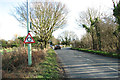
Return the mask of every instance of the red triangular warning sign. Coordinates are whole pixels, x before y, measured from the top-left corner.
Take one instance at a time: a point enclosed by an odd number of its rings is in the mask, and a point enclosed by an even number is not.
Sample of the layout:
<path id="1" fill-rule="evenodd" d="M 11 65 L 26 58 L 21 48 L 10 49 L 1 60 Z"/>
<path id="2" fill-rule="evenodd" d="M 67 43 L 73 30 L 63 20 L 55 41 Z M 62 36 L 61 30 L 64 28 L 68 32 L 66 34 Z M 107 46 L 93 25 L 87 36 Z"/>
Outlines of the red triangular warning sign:
<path id="1" fill-rule="evenodd" d="M 33 38 L 29 32 L 26 38 L 25 37 L 24 43 L 35 43 L 34 39 Z"/>

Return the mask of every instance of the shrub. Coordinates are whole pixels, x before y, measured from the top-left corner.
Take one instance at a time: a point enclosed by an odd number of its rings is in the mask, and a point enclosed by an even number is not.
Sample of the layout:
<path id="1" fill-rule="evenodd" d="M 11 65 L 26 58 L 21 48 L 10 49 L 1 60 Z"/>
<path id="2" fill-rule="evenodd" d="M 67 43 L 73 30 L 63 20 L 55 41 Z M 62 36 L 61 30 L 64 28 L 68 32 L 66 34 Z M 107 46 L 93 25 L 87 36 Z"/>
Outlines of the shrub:
<path id="1" fill-rule="evenodd" d="M 18 46 L 17 44 L 13 44 L 12 43 L 11 48 L 15 47 L 19 47 Z"/>
<path id="2" fill-rule="evenodd" d="M 14 48 L 12 52 L 7 53 L 8 52 L 4 52 L 5 54 L 2 55 L 2 69 L 6 72 L 11 72 L 17 69 L 21 69 L 22 71 L 21 67 L 22 68 L 28 67 L 28 57 L 27 52 L 28 52 L 26 48 L 22 47 L 18 47 L 20 48 Z M 39 49 L 35 49 L 37 50 L 33 50 L 32 53 L 32 64 L 33 62 L 32 66 L 35 66 L 33 65 L 37 63 L 38 62 L 39 62 L 45 58 L 45 52 Z"/>

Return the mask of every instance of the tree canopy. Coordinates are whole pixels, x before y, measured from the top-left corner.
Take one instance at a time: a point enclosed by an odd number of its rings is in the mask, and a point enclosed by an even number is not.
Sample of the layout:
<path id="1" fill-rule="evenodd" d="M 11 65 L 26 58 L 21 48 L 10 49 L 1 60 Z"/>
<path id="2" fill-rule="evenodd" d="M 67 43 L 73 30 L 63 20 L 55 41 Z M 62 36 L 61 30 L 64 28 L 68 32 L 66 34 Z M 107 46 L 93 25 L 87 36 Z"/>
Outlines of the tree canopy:
<path id="1" fill-rule="evenodd" d="M 33 28 L 32 27 L 32 32 L 36 34 L 35 35 L 39 37 L 39 39 L 43 42 L 41 43 L 43 46 L 43 43 L 46 48 L 46 45 L 51 37 L 52 37 L 52 33 L 59 28 L 62 28 L 65 24 L 66 22 L 67 10 L 64 4 L 63 4 L 59 2 L 54 2 L 46 1 L 44 2 L 31 2 L 30 4 L 31 6 L 29 8 L 29 15 L 31 23 Z M 16 7 L 14 13 L 13 11 L 13 16 L 23 25 L 21 26 L 25 26 L 26 28 L 27 16 L 27 8 L 26 3 L 23 3 L 23 4 Z"/>

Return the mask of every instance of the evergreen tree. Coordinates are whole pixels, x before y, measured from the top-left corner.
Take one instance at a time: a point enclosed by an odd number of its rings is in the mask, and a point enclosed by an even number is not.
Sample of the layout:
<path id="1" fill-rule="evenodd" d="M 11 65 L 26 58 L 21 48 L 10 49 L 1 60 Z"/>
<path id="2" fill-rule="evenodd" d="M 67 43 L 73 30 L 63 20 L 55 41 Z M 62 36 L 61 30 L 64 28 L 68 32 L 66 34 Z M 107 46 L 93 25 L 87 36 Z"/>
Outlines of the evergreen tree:
<path id="1" fill-rule="evenodd" d="M 116 20 L 116 24 L 117 22 L 119 25 L 118 25 L 116 30 L 115 30 L 113 34 L 117 37 L 118 41 L 116 45 L 117 45 L 117 51 L 120 53 L 120 1 L 117 3 L 116 4 L 113 0 L 114 9 L 113 10 L 113 14 Z"/>

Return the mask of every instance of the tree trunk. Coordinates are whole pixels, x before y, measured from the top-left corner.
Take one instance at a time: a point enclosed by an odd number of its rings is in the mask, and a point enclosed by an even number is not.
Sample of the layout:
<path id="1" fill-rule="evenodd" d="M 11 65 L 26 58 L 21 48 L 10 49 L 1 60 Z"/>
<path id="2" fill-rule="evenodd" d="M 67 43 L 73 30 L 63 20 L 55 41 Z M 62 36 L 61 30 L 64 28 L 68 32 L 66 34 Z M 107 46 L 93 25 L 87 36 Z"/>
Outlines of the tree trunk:
<path id="1" fill-rule="evenodd" d="M 47 46 L 47 41 L 45 41 L 45 49 Z"/>
<path id="2" fill-rule="evenodd" d="M 98 41 L 99 46 L 99 50 L 101 50 L 101 37 L 100 35 L 98 39 L 99 43 Z"/>
<path id="3" fill-rule="evenodd" d="M 100 29 L 97 28 L 97 25 L 96 28 L 97 41 L 99 49 L 100 51 L 101 49 L 101 40 Z"/>
<path id="4" fill-rule="evenodd" d="M 92 43 L 93 45 L 92 46 L 94 51 L 96 49 L 95 44 L 94 35 L 93 30 L 91 35 L 92 37 Z"/>
<path id="5" fill-rule="evenodd" d="M 117 51 L 120 55 L 120 37 L 119 35 L 117 47 Z"/>
<path id="6" fill-rule="evenodd" d="M 100 19 L 96 18 L 95 25 L 96 34 L 97 38 L 97 42 L 98 48 L 96 49 L 101 50 L 101 38 L 100 31 L 100 27 L 98 26 L 99 22 L 99 20 Z"/>
<path id="7" fill-rule="evenodd" d="M 42 42 L 41 44 L 40 42 L 40 48 L 43 49 L 44 49 L 43 46 Z"/>

